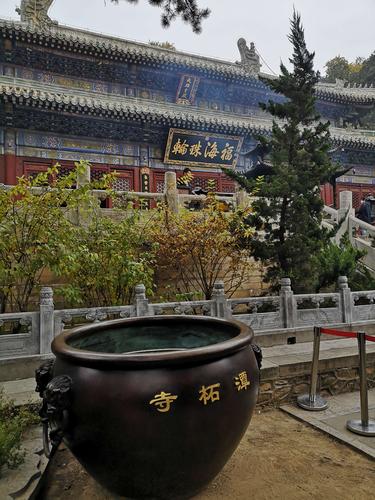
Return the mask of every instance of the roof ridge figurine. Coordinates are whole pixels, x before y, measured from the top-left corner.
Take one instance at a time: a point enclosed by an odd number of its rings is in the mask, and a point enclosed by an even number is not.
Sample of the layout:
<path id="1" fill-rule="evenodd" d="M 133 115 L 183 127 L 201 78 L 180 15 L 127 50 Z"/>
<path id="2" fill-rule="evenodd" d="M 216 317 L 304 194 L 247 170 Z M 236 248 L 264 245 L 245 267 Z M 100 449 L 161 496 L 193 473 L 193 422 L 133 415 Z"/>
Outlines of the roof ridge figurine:
<path id="1" fill-rule="evenodd" d="M 49 27 L 58 23 L 52 20 L 48 15 L 48 12 L 52 5 L 55 0 L 21 0 L 21 7 L 16 8 L 16 12 L 21 16 L 21 22 L 29 23 L 35 25 L 39 27 Z"/>
<path id="2" fill-rule="evenodd" d="M 254 75 L 259 75 L 261 66 L 260 62 L 260 58 L 256 51 L 254 42 L 250 42 L 250 47 L 247 46 L 247 42 L 244 38 L 240 38 L 237 43 L 241 58 L 241 61 L 236 63 L 242 66 L 250 73 Z"/>

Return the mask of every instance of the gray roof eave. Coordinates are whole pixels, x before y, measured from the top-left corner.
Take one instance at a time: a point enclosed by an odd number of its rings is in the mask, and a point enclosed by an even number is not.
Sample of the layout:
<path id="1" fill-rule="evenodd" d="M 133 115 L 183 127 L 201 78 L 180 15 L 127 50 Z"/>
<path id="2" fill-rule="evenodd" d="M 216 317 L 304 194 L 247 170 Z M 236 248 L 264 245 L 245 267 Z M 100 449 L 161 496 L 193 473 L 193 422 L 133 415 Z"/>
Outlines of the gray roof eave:
<path id="1" fill-rule="evenodd" d="M 170 126 L 180 123 L 183 127 L 185 123 L 192 128 L 216 130 L 229 129 L 241 134 L 252 133 L 270 133 L 272 126 L 272 118 L 240 115 L 219 111 L 201 109 L 178 104 L 158 102 L 153 100 L 89 92 L 82 90 L 73 90 L 55 85 L 8 77 L 0 76 L 0 96 L 6 101 L 21 104 L 29 104 L 48 109 L 65 110 L 73 112 L 92 113 L 99 116 L 110 116 L 151 121 L 151 123 L 161 123 Z M 375 149 L 375 131 L 365 130 L 352 130 L 330 127 L 332 140 L 339 144 L 352 143 Z"/>
<path id="2" fill-rule="evenodd" d="M 0 19 L 0 30 L 7 30 L 12 33 L 15 38 L 25 38 L 29 41 L 39 41 L 44 43 L 49 39 L 53 39 L 61 45 L 76 52 L 79 47 L 90 49 L 95 54 L 115 60 L 122 60 L 126 58 L 135 62 L 141 60 L 147 64 L 189 69 L 220 78 L 226 78 L 230 80 L 253 86 L 262 85 L 256 77 L 239 64 L 215 58 L 157 47 L 144 43 L 124 39 L 117 37 L 62 25 L 55 25 L 41 28 L 17 21 Z M 339 101 L 369 104 L 375 104 L 375 88 L 363 87 L 346 87 L 333 84 L 319 83 L 317 87 L 317 95 L 320 99 L 328 101 Z M 271 79 L 276 78 L 273 74 L 260 73 L 261 76 Z"/>

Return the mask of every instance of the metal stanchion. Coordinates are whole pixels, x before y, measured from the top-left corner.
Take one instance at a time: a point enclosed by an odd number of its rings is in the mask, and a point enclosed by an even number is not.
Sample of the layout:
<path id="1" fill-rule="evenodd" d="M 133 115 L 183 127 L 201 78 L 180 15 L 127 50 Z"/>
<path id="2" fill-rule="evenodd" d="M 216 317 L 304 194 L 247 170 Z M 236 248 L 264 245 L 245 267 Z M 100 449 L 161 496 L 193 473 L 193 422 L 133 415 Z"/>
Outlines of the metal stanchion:
<path id="1" fill-rule="evenodd" d="M 309 394 L 300 395 L 297 399 L 297 404 L 302 408 L 306 410 L 315 411 L 320 411 L 324 410 L 328 408 L 328 404 L 326 400 L 320 396 L 316 394 L 317 390 L 318 372 L 319 362 L 320 340 L 321 336 L 320 327 L 314 327 L 314 335 L 313 356 L 311 374 L 310 390 Z"/>
<path id="2" fill-rule="evenodd" d="M 361 419 L 356 419 L 347 421 L 347 429 L 355 433 L 366 436 L 375 436 L 375 420 L 369 420 L 368 399 L 367 383 L 366 364 L 366 343 L 365 332 L 358 332 L 357 336 L 359 351 L 359 364 L 360 386 Z"/>

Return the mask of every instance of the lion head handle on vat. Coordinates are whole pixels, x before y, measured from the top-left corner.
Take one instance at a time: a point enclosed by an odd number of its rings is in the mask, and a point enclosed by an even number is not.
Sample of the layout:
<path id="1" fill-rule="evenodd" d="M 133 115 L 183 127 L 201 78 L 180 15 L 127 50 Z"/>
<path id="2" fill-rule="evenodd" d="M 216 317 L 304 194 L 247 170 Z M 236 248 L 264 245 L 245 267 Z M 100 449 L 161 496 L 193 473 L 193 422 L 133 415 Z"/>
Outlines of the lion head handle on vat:
<path id="1" fill-rule="evenodd" d="M 49 27 L 58 23 L 51 20 L 52 19 L 48 16 L 48 12 L 52 5 L 55 0 L 22 0 L 20 7 L 16 8 L 16 12 L 21 16 L 21 22 L 29 23 L 39 27 Z"/>
<path id="2" fill-rule="evenodd" d="M 36 389 L 43 401 L 41 409 L 39 413 L 43 426 L 43 436 L 44 452 L 48 458 L 57 449 L 68 427 L 69 421 L 69 408 L 71 403 L 72 387 L 72 380 L 69 376 L 63 375 L 53 378 L 53 373 L 54 361 L 50 360 L 43 364 L 36 371 Z"/>
<path id="3" fill-rule="evenodd" d="M 262 349 L 257 345 L 255 344 L 251 344 L 251 347 L 254 353 L 257 363 L 259 370 L 261 369 L 263 357 Z"/>

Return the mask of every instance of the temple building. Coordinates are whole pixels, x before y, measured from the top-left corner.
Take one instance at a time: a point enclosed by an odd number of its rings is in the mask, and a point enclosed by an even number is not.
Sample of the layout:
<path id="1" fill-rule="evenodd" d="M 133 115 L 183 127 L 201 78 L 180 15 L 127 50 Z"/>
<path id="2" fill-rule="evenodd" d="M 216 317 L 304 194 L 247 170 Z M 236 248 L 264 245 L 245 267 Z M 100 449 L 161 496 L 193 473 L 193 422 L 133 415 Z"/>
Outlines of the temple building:
<path id="1" fill-rule="evenodd" d="M 173 170 L 179 178 L 187 167 L 193 172 L 192 186 L 206 188 L 208 180 L 215 180 L 216 192 L 229 193 L 234 192 L 234 183 L 222 173 L 221 167 L 235 168 L 242 172 L 250 171 L 256 162 L 257 134 L 270 134 L 272 122 L 270 116 L 260 110 L 258 103 L 283 99 L 274 93 L 258 78 L 261 73 L 260 59 L 253 43 L 249 46 L 243 37 L 238 41 L 239 61 L 229 62 L 121 39 L 59 25 L 49 19 L 48 10 L 52 1 L 21 2 L 20 21 L 0 20 L 0 183 L 14 184 L 19 176 L 37 174 L 58 160 L 64 173 L 70 170 L 75 160 L 86 159 L 92 163 L 92 178 L 97 179 L 105 172 L 116 170 L 118 174 L 116 187 L 121 190 L 160 192 L 164 191 L 164 173 Z M 332 205 L 334 191 L 351 190 L 357 205 L 362 195 L 375 194 L 375 128 L 368 124 L 367 116 L 375 108 L 375 87 L 351 87 L 342 82 L 317 85 L 317 107 L 323 118 L 331 121 L 332 156 L 341 163 L 344 174 L 337 179 L 335 190 L 329 185 L 322 189 L 325 204 Z"/>

